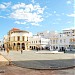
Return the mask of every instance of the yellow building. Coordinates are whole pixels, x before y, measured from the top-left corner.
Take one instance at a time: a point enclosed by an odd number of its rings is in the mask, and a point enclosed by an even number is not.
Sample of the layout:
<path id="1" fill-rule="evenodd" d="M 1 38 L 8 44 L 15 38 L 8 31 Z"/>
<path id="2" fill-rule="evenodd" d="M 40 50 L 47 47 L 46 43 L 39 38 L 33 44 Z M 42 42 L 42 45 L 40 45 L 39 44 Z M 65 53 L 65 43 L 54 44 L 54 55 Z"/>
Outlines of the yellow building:
<path id="1" fill-rule="evenodd" d="M 14 28 L 10 30 L 6 36 L 4 36 L 4 46 L 5 48 L 9 48 L 11 50 L 19 50 L 23 49 L 24 50 L 28 50 L 28 46 L 29 48 L 28 43 L 29 45 L 28 38 L 29 32 L 27 31 L 22 30 L 15 28 Z"/>

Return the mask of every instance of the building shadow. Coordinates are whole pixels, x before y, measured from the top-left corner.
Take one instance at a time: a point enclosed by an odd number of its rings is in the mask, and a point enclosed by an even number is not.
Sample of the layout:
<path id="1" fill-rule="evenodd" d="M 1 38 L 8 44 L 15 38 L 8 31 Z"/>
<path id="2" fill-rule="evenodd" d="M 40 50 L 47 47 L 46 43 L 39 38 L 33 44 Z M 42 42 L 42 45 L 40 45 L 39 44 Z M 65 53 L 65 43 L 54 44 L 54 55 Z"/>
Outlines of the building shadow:
<path id="1" fill-rule="evenodd" d="M 29 60 L 25 61 L 27 60 L 23 61 L 12 61 L 12 63 L 15 63 L 13 64 L 19 67 L 31 69 L 59 69 L 66 68 L 75 67 L 75 59 L 66 59 L 62 60 Z"/>

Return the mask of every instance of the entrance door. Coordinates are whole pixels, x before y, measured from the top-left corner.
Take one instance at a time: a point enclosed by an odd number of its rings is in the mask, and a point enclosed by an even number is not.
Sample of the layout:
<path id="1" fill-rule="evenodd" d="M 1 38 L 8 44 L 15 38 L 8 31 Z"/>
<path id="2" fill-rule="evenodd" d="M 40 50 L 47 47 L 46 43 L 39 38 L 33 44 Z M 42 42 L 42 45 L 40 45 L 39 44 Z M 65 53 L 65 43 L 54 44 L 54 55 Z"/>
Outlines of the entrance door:
<path id="1" fill-rule="evenodd" d="M 17 43 L 17 50 L 21 49 L 20 48 L 20 43 Z"/>
<path id="2" fill-rule="evenodd" d="M 22 43 L 22 49 L 25 50 L 25 43 Z"/>

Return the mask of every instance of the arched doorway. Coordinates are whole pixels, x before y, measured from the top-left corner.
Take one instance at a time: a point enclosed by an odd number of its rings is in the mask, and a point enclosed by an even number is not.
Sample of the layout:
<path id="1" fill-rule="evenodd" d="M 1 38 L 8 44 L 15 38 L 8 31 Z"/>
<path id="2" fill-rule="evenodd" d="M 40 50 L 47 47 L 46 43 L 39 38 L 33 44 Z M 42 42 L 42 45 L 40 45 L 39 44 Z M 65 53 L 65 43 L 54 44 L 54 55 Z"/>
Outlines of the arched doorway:
<path id="1" fill-rule="evenodd" d="M 33 51 L 33 47 L 32 45 L 32 49 Z"/>
<path id="2" fill-rule="evenodd" d="M 25 50 L 25 43 L 22 43 L 22 49 Z"/>
<path id="3" fill-rule="evenodd" d="M 20 43 L 17 43 L 17 50 L 20 50 Z"/>
<path id="4" fill-rule="evenodd" d="M 13 43 L 13 48 L 15 51 L 15 45 L 17 44 Z"/>

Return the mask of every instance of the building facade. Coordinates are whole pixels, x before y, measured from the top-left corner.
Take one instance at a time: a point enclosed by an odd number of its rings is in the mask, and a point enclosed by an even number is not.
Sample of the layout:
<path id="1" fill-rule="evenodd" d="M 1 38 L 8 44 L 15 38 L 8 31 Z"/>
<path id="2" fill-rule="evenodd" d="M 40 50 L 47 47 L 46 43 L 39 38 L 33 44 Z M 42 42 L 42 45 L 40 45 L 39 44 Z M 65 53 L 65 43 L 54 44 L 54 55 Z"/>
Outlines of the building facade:
<path id="1" fill-rule="evenodd" d="M 51 50 L 64 50 L 62 49 L 69 50 L 75 50 L 75 29 L 71 28 L 73 29 L 69 28 L 71 29 L 65 29 L 61 32 L 63 33 L 59 33 L 55 31 L 48 32 L 50 31 L 48 31 L 40 32 L 33 36 L 31 35 L 33 34 L 27 31 L 22 30 L 15 28 L 14 28 L 12 29 L 8 32 L 8 35 L 4 36 L 4 46 L 5 48 L 9 48 L 13 50 L 21 50 L 19 49 L 28 50 L 36 50 L 37 48 L 42 49 L 46 49 L 47 47 Z"/>
<path id="2" fill-rule="evenodd" d="M 32 50 L 36 50 L 37 48 L 40 49 L 45 49 L 48 45 L 49 41 L 50 40 L 37 35 L 34 36 L 30 37 L 29 36 L 29 40 L 30 44 L 29 42 L 29 48 Z"/>
<path id="3" fill-rule="evenodd" d="M 44 38 L 47 37 L 46 38 L 50 39 L 49 42 L 50 51 L 51 50 L 64 50 L 62 49 L 69 50 L 75 50 L 75 29 L 73 28 L 68 28 L 70 29 L 65 29 L 61 32 L 63 33 L 58 33 L 55 31 L 47 32 L 49 33 L 46 32 L 42 33 L 44 32 L 39 32 L 39 34 L 37 35 L 44 37 Z M 45 34 L 44 35 L 44 33 L 45 33 Z M 45 36 L 45 35 L 46 35 L 46 36 Z"/>
<path id="4" fill-rule="evenodd" d="M 68 28 L 63 30 L 63 34 L 67 35 L 67 40 L 68 38 L 69 42 L 67 45 L 68 45 L 68 50 L 70 47 L 70 50 L 75 50 L 75 28 Z"/>
<path id="5" fill-rule="evenodd" d="M 19 50 L 23 49 L 24 50 L 28 50 L 29 46 L 28 47 L 29 41 L 28 42 L 29 32 L 27 31 L 22 30 L 15 28 L 14 28 L 12 29 L 8 32 L 8 35 L 4 36 L 4 47 L 7 48 L 14 50 Z"/>

